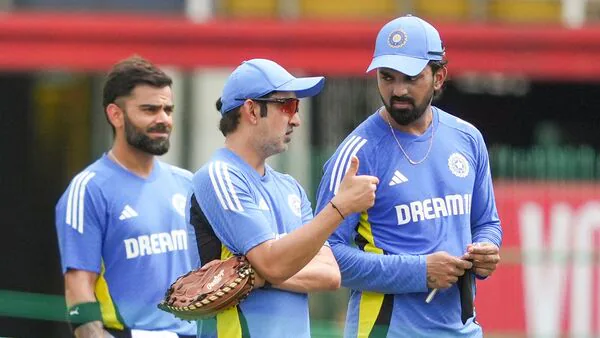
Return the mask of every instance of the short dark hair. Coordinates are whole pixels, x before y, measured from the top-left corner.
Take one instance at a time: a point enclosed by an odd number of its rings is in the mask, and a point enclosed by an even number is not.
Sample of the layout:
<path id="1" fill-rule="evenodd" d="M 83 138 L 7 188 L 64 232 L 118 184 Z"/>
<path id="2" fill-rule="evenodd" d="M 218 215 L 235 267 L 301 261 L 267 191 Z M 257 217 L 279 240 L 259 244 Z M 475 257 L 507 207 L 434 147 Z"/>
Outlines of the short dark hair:
<path id="1" fill-rule="evenodd" d="M 429 65 L 432 71 L 433 76 L 434 75 L 441 69 L 446 66 L 448 62 L 446 58 L 443 59 L 438 61 L 436 60 L 429 61 L 428 65 Z M 442 85 L 442 86 L 439 90 L 435 90 L 434 93 L 434 99 L 436 99 L 440 97 L 443 91 L 444 87 L 444 85 Z"/>
<path id="2" fill-rule="evenodd" d="M 240 110 L 241 106 L 233 109 L 229 111 L 224 114 L 219 122 L 219 129 L 225 137 L 230 133 L 234 132 L 238 127 L 241 115 Z M 261 102 L 257 101 L 260 107 L 260 117 L 266 117 L 268 109 L 267 108 L 266 102 Z M 220 113 L 222 106 L 222 102 L 220 97 L 215 104 L 216 108 Z M 270 97 L 273 92 L 261 97 L 262 98 Z"/>
<path id="3" fill-rule="evenodd" d="M 130 95 L 135 87 L 142 84 L 149 85 L 154 87 L 161 88 L 172 85 L 172 79 L 165 73 L 147 60 L 137 55 L 134 55 L 115 64 L 107 75 L 103 90 L 103 107 L 105 111 L 109 104 L 114 103 L 118 98 Z"/>
<path id="4" fill-rule="evenodd" d="M 433 75 L 434 74 L 442 68 L 446 66 L 448 63 L 447 59 L 442 59 L 444 60 L 432 60 L 428 63 L 432 70 Z"/>
<path id="5" fill-rule="evenodd" d="M 223 115 L 219 122 L 219 129 L 225 137 L 230 133 L 234 132 L 237 128 L 239 124 L 240 118 L 241 116 L 240 107 L 237 107 Z"/>

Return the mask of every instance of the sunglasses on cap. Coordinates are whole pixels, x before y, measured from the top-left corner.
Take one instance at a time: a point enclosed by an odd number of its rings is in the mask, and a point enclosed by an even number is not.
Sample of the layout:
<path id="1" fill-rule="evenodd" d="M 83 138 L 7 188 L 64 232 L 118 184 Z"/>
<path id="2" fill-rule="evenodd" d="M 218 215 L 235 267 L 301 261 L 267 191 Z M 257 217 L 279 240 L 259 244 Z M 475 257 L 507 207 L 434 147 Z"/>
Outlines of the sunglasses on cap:
<path id="1" fill-rule="evenodd" d="M 290 116 L 292 116 L 298 112 L 299 104 L 300 99 L 294 98 L 257 98 L 253 99 L 248 99 L 259 102 L 274 103 L 280 104 L 282 111 Z M 238 100 L 247 100 L 245 99 L 235 99 Z"/>

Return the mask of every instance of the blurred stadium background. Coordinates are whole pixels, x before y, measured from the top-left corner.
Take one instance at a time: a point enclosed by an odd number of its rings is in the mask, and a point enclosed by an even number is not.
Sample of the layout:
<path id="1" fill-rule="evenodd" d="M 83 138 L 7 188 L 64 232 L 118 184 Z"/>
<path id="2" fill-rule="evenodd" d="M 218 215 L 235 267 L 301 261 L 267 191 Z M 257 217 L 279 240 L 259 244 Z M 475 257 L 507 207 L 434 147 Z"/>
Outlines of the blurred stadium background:
<path id="1" fill-rule="evenodd" d="M 387 20 L 410 12 L 436 24 L 446 45 L 451 77 L 438 106 L 480 127 L 489 147 L 499 209 L 505 234 L 501 265 L 492 279 L 478 283 L 477 309 L 487 337 L 600 337 L 600 266 L 599 262 L 600 192 L 600 0 L 93 0 L 0 0 L 0 145 L 1 222 L 0 249 L 0 337 L 69 337 L 68 327 L 63 321 L 63 290 L 54 225 L 53 206 L 72 176 L 107 149 L 112 137 L 101 108 L 102 75 L 115 62 L 136 53 L 164 67 L 175 78 L 176 122 L 172 148 L 164 160 L 195 171 L 224 140 L 217 129 L 219 115 L 213 106 L 230 71 L 244 59 L 262 57 L 274 59 L 297 74 L 328 76 L 325 92 L 301 105 L 302 126 L 296 134 L 290 151 L 273 159 L 272 165 L 297 177 L 313 197 L 322 165 L 345 135 L 380 104 L 373 76 L 363 73 L 370 60 L 376 32 Z M 313 337 L 339 337 L 345 315 L 347 290 L 311 296 Z"/>

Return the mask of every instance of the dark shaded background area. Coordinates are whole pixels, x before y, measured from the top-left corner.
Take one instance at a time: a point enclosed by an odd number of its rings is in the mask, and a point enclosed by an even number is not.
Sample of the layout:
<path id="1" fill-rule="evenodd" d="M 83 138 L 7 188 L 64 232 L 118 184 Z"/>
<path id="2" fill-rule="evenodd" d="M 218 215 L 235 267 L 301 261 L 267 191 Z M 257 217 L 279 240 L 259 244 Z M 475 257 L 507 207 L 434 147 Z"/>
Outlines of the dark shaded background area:
<path id="1" fill-rule="evenodd" d="M 600 125 L 600 83 L 538 82 L 523 84 L 516 83 L 512 87 L 510 81 L 506 81 L 500 88 L 495 88 L 487 80 L 481 79 L 466 86 L 462 79 L 451 79 L 446 83 L 442 96 L 433 104 L 474 124 L 483 134 L 488 146 L 495 144 L 509 145 L 515 147 L 530 147 L 536 143 L 540 127 L 551 125 L 558 129 L 559 140 L 565 144 L 586 144 L 598 149 L 600 145 L 599 129 Z M 374 112 L 381 104 L 375 79 L 371 77 L 363 79 L 329 79 L 322 95 L 316 97 L 314 103 L 315 112 L 311 121 L 313 147 L 335 149 L 341 140 L 357 125 Z"/>
<path id="2" fill-rule="evenodd" d="M 458 91 L 456 83 L 450 82 L 437 105 L 462 118 L 473 123 L 482 131 L 488 145 L 498 143 L 524 147 L 530 146 L 535 143 L 536 127 L 543 122 L 551 122 L 560 128 L 564 144 L 587 144 L 600 149 L 600 84 L 580 83 L 533 83 L 528 94 L 522 97 L 508 95 L 504 96 L 495 96 L 487 94 L 464 95 Z"/>
<path id="3" fill-rule="evenodd" d="M 10 290 L 58 295 L 62 295 L 64 291 L 61 273 L 57 242 L 54 225 L 54 205 L 67 184 L 56 173 L 60 168 L 60 161 L 53 161 L 52 157 L 39 153 L 39 149 L 34 148 L 35 138 L 32 132 L 32 119 L 31 76 L 16 73 L 0 75 L 0 102 L 3 102 L 0 119 L 1 123 L 0 142 L 2 149 L 0 157 L 0 179 L 2 227 L 2 233 L 0 249 L 0 290 Z M 69 332 L 65 324 L 50 321 L 19 319 L 11 317 L 0 317 L 0 336 L 33 337 L 69 337 Z"/>

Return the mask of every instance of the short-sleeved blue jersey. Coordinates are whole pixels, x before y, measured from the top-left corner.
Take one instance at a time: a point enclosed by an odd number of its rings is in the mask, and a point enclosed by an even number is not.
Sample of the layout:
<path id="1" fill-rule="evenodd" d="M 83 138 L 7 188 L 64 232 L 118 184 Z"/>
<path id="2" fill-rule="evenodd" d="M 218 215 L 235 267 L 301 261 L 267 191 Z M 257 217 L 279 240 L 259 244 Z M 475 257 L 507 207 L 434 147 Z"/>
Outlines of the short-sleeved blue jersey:
<path id="1" fill-rule="evenodd" d="M 348 167 L 352 154 L 360 159 L 359 173 L 379 177 L 375 205 L 366 212 L 350 215 L 328 240 L 340 267 L 343 285 L 352 289 L 346 325 L 346 337 L 366 336 L 383 328 L 389 337 L 481 336 L 481 327 L 471 320 L 462 325 L 459 292 L 456 285 L 440 291 L 430 304 L 425 303 L 427 291 L 425 255 L 438 251 L 445 251 L 456 256 L 463 256 L 469 243 L 487 241 L 500 246 L 502 233 L 495 203 L 486 147 L 480 132 L 470 124 L 433 106 L 433 123 L 423 135 L 417 136 L 393 130 L 378 112 L 369 117 L 346 138 L 325 165 L 323 178 L 318 189 L 317 210 L 321 210 L 335 194 Z M 406 155 L 414 162 L 424 161 L 411 165 Z"/>
<path id="2" fill-rule="evenodd" d="M 253 248 L 267 240 L 281 238 L 312 219 L 312 208 L 302 187 L 291 176 L 277 172 L 267 165 L 263 176 L 234 153 L 227 149 L 220 149 L 212 157 L 193 177 L 193 195 L 191 201 L 190 221 L 197 229 L 201 260 L 203 265 L 212 259 L 225 258 L 233 254 L 244 255 Z M 307 294 L 291 292 L 275 289 L 256 289 L 239 306 L 219 314 L 215 320 L 199 321 L 199 337 L 258 337 L 269 338 L 292 337 L 310 337 Z"/>
<path id="3" fill-rule="evenodd" d="M 150 176 L 144 179 L 124 169 L 105 155 L 74 177 L 56 207 L 56 223 L 63 274 L 69 269 L 85 270 L 99 274 L 95 290 L 96 297 L 100 303 L 103 320 L 105 327 L 118 330 L 133 329 L 156 331 L 162 330 L 189 335 L 197 333 L 195 325 L 177 319 L 172 315 L 158 309 L 157 305 L 164 297 L 165 292 L 174 280 L 192 269 L 192 261 L 197 260 L 197 249 L 188 245 L 189 232 L 194 230 L 185 221 L 185 202 L 190 193 L 191 173 L 156 160 Z"/>

